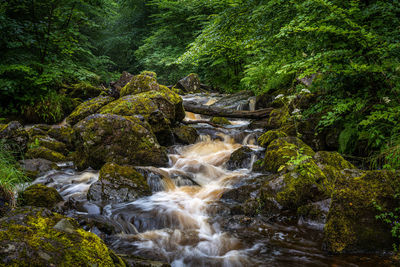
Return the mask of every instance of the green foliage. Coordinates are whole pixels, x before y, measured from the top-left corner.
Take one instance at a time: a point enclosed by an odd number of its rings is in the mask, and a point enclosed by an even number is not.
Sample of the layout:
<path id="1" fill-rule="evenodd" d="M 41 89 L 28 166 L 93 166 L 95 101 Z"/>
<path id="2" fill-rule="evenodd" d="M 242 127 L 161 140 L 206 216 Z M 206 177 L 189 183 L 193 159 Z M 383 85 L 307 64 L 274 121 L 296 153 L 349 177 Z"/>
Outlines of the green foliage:
<path id="1" fill-rule="evenodd" d="M 0 188 L 10 191 L 14 190 L 16 186 L 28 181 L 28 179 L 22 171 L 17 167 L 17 163 L 11 152 L 7 150 L 2 142 L 0 142 Z"/>
<path id="2" fill-rule="evenodd" d="M 398 253 L 400 252 L 400 207 L 396 207 L 392 210 L 387 211 L 387 210 L 382 209 L 384 208 L 374 201 L 373 204 L 374 204 L 376 209 L 381 213 L 377 215 L 376 214 L 375 218 L 384 222 L 385 223 L 389 224 L 391 227 L 391 233 L 395 240 L 395 243 L 393 243 L 393 250 Z M 400 194 L 398 193 L 394 195 L 394 198 L 398 200 L 400 199 Z"/>
<path id="3" fill-rule="evenodd" d="M 304 154 L 304 148 L 300 147 L 301 148 L 297 149 L 296 150 L 297 146 L 293 144 L 290 145 L 283 148 L 288 149 L 295 151 L 296 155 L 294 156 L 282 156 L 287 159 L 289 160 L 283 165 L 282 165 L 278 168 L 278 172 L 281 171 L 286 168 L 290 168 L 293 169 L 298 173 L 303 176 L 311 175 L 314 174 L 313 166 L 310 162 L 311 156 Z"/>

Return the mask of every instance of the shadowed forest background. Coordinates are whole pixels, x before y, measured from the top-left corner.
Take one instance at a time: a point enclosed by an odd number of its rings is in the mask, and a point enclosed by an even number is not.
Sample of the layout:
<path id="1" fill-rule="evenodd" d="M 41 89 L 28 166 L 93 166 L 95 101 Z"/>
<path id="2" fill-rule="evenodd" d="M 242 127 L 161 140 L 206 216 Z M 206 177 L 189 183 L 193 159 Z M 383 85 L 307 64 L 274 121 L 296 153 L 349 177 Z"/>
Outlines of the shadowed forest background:
<path id="1" fill-rule="evenodd" d="M 184 0 L 180 1 L 158 0 L 147 1 L 131 0 L 15 0 L 0 2 L 0 28 L 2 36 L 0 43 L 0 117 L 21 117 L 27 122 L 59 122 L 79 103 L 82 92 L 87 96 L 100 85 L 107 86 L 110 81 L 117 80 L 122 71 L 137 73 L 144 70 L 156 71 L 160 83 L 170 85 L 191 72 L 198 73 L 203 83 L 225 92 L 250 90 L 259 95 L 273 91 L 298 92 L 307 87 L 298 80 L 313 76 L 313 83 L 306 89 L 318 95 L 317 104 L 301 112 L 307 117 L 319 114 L 318 131 L 332 128 L 339 129 L 339 151 L 348 154 L 375 156 L 374 164 L 391 168 L 399 167 L 399 138 L 400 44 L 400 12 L 399 1 L 363 0 L 314 0 L 300 1 L 272 0 L 266 1 L 246 0 Z"/>

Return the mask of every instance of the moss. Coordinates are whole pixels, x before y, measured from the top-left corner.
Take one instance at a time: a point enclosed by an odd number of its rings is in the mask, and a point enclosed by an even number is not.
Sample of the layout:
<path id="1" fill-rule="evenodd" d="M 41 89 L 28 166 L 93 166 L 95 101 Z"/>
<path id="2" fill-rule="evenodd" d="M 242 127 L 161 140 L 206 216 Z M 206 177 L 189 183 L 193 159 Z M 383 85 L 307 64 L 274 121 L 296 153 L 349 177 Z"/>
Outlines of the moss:
<path id="1" fill-rule="evenodd" d="M 2 263 L 8 266 L 125 266 L 124 261 L 108 249 L 101 239 L 94 234 L 90 233 L 78 228 L 78 223 L 74 220 L 58 214 L 52 213 L 45 209 L 41 208 L 21 208 L 16 210 L 7 217 L 0 220 L 0 252 L 2 256 Z M 72 231 L 64 231 L 56 229 L 55 225 L 62 220 L 66 221 L 72 227 Z"/>
<path id="2" fill-rule="evenodd" d="M 55 162 L 61 162 L 66 161 L 66 157 L 60 153 L 52 150 L 45 147 L 32 147 L 34 148 L 29 148 L 25 155 L 26 158 L 41 158 L 49 160 Z"/>
<path id="3" fill-rule="evenodd" d="M 177 142 L 184 144 L 191 144 L 195 143 L 199 135 L 196 129 L 192 127 L 183 125 L 173 129 L 173 132 Z"/>
<path id="4" fill-rule="evenodd" d="M 259 145 L 265 148 L 269 147 L 268 146 L 272 141 L 281 137 L 287 137 L 287 134 L 281 131 L 277 130 L 270 130 L 261 135 L 258 139 L 258 141 Z"/>
<path id="5" fill-rule="evenodd" d="M 106 105 L 100 109 L 98 113 L 103 114 L 114 114 L 123 116 L 142 115 L 146 118 L 153 112 L 157 110 L 157 106 L 151 99 L 134 95 L 128 95 L 112 102 Z"/>
<path id="6" fill-rule="evenodd" d="M 128 95 L 136 94 L 153 90 L 158 90 L 160 86 L 157 82 L 156 78 L 146 75 L 141 74 L 133 77 L 132 77 L 131 81 L 122 88 L 120 92 L 121 97 Z"/>
<path id="7" fill-rule="evenodd" d="M 55 206 L 59 202 L 63 200 L 63 199 L 57 191 L 56 189 L 39 184 L 31 186 L 27 188 L 18 195 L 18 205 L 23 206 L 31 206 L 51 208 Z"/>
<path id="8" fill-rule="evenodd" d="M 291 158 L 295 157 L 300 153 L 304 155 L 310 156 L 314 156 L 315 152 L 301 140 L 295 137 L 283 137 L 276 139 L 269 144 L 265 153 L 264 162 L 263 166 L 264 170 L 272 172 L 277 172 L 281 165 L 285 165 Z"/>
<path id="9" fill-rule="evenodd" d="M 277 200 L 284 208 L 296 211 L 299 207 L 308 203 L 317 201 L 329 198 L 333 190 L 333 186 L 319 167 L 311 159 L 297 166 L 293 171 L 284 174 L 283 181 L 285 185 L 281 191 L 277 195 Z"/>
<path id="10" fill-rule="evenodd" d="M 77 133 L 77 156 L 82 166 L 91 167 L 98 169 L 106 162 L 114 162 L 118 164 L 147 165 L 165 165 L 167 158 L 164 149 L 161 148 L 152 132 L 149 124 L 140 120 L 138 117 L 128 116 L 121 116 L 110 114 L 94 114 L 79 122 L 74 128 Z"/>
<path id="11" fill-rule="evenodd" d="M 144 70 L 146 71 L 143 71 L 139 74 L 151 77 L 155 79 L 157 79 L 157 74 L 155 72 L 151 71 L 150 71 Z"/>
<path id="12" fill-rule="evenodd" d="M 215 117 L 211 118 L 210 122 L 220 125 L 231 125 L 231 122 L 227 119 L 223 117 Z"/>
<path id="13" fill-rule="evenodd" d="M 100 169 L 99 180 L 91 186 L 88 193 L 88 199 L 96 201 L 105 201 L 108 203 L 117 203 L 133 201 L 141 197 L 151 195 L 151 191 L 147 183 L 145 178 L 132 167 L 128 165 L 124 165 L 124 166 L 113 163 L 107 163 Z"/>
<path id="14" fill-rule="evenodd" d="M 47 133 L 49 136 L 53 138 L 66 144 L 68 149 L 73 149 L 75 136 L 74 130 L 69 126 L 54 126 L 56 127 L 52 127 Z"/>
<path id="15" fill-rule="evenodd" d="M 318 206 L 311 203 L 304 205 L 299 207 L 297 210 L 297 214 L 302 217 L 316 221 L 320 221 L 324 219 L 325 214 L 324 213 Z"/>
<path id="16" fill-rule="evenodd" d="M 385 249 L 390 249 L 393 242 L 389 226 L 378 220 L 374 217 L 379 213 L 375 205 L 379 205 L 383 211 L 392 210 L 400 205 L 399 200 L 394 197 L 397 191 L 400 187 L 400 173 L 387 171 L 367 171 L 359 177 L 349 177 L 336 183 L 336 187 L 332 197 L 332 203 L 328 215 L 327 222 L 324 229 L 324 240 L 327 250 L 334 253 L 340 253 L 358 251 L 375 251 Z"/>
<path id="17" fill-rule="evenodd" d="M 75 124 L 86 117 L 92 114 L 96 113 L 97 110 L 111 102 L 114 98 L 107 96 L 100 96 L 87 101 L 86 101 L 81 104 L 68 116 L 66 120 L 70 125 L 74 125 Z"/>
<path id="18" fill-rule="evenodd" d="M 333 167 L 341 170 L 344 169 L 355 169 L 354 165 L 347 161 L 337 152 L 319 151 L 313 157 L 316 162 L 326 165 L 329 165 Z"/>
<path id="19" fill-rule="evenodd" d="M 69 97 L 74 98 L 86 99 L 99 96 L 101 94 L 102 90 L 101 88 L 97 87 L 94 86 L 89 83 L 84 82 L 80 82 L 72 85 L 67 88 Z"/>
<path id="20" fill-rule="evenodd" d="M 64 155 L 66 155 L 68 153 L 67 146 L 63 143 L 47 136 L 40 135 L 32 137 L 29 144 L 30 147 L 38 146 L 36 145 L 41 146 L 60 153 Z"/>
<path id="21" fill-rule="evenodd" d="M 272 110 L 269 116 L 268 123 L 268 127 L 274 129 L 280 128 L 282 126 L 286 123 L 290 115 L 289 114 L 289 110 L 287 107 L 283 107 L 281 108 Z"/>

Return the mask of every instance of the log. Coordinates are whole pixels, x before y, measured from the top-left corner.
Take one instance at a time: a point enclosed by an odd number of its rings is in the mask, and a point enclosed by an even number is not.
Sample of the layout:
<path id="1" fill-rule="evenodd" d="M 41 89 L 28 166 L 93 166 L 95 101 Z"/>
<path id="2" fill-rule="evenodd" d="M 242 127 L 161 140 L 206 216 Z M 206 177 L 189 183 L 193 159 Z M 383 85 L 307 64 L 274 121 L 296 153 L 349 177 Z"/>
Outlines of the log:
<path id="1" fill-rule="evenodd" d="M 202 124 L 200 123 L 208 124 L 216 128 L 220 128 L 227 129 L 227 128 L 217 124 L 211 122 L 206 120 L 196 120 L 194 121 L 182 121 L 182 123 L 187 125 L 194 124 Z"/>
<path id="2" fill-rule="evenodd" d="M 183 103 L 184 109 L 187 111 L 195 113 L 204 115 L 213 116 L 233 118 L 256 119 L 260 119 L 266 117 L 268 117 L 273 108 L 269 108 L 261 109 L 253 111 L 239 110 L 227 109 L 202 105 L 200 105 L 192 101 L 188 101 Z"/>

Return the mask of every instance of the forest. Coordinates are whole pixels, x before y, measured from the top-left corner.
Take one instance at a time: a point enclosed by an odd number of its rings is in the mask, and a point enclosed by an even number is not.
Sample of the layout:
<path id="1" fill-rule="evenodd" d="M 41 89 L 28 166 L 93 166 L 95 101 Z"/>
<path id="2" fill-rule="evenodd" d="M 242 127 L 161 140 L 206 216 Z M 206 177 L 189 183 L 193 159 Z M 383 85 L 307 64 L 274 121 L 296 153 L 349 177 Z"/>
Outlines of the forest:
<path id="1" fill-rule="evenodd" d="M 300 222 L 318 221 L 319 229 L 305 230 L 323 256 L 309 256 L 309 261 L 321 265 L 373 264 L 395 266 L 399 260 L 400 228 L 400 38 L 400 0 L 55 0 L 3 0 L 0 6 L 0 244 L 20 248 L 18 228 L 34 233 L 25 243 L 34 248 L 25 255 L 0 248 L 0 266 L 25 262 L 33 254 L 37 264 L 79 264 L 83 261 L 101 266 L 135 266 L 149 259 L 177 266 L 264 266 L 286 266 L 284 256 L 276 259 L 240 234 L 228 217 L 243 227 L 249 219 L 254 228 L 264 229 L 260 221 L 296 225 Z M 193 254 L 186 255 L 189 245 L 170 232 L 159 234 L 160 229 L 193 231 L 208 240 L 204 224 L 172 218 L 150 223 L 141 199 L 146 196 L 160 216 L 175 216 L 157 203 L 164 200 L 158 191 L 175 192 L 170 203 L 190 191 L 178 191 L 186 186 L 208 189 L 207 175 L 216 175 L 221 190 L 217 197 L 192 191 L 190 196 L 205 201 L 202 209 L 185 211 L 193 217 L 206 217 L 214 235 L 222 231 L 217 243 L 233 246 L 225 251 L 218 245 L 218 252 L 205 253 L 199 242 L 192 246 Z M 64 184 L 42 170 L 64 172 L 72 168 L 80 184 L 88 176 L 86 192 L 72 198 Z M 207 207 L 211 200 L 230 211 L 229 216 L 219 214 L 213 222 L 223 226 L 215 228 Z M 52 245 L 66 251 L 78 240 L 87 247 L 66 253 L 62 262 L 55 261 Z M 203 158 L 203 150 L 214 141 L 208 151 L 220 149 L 229 156 L 221 162 Z M 48 247 L 39 240 L 57 235 L 56 228 L 61 227 L 64 235 L 73 227 L 74 237 L 64 236 Z M 255 184 L 258 190 L 237 186 L 237 174 L 248 168 L 249 184 Z M 96 217 L 83 217 L 78 205 L 100 210 Z M 28 218 L 20 226 L 9 226 L 9 222 L 15 220 L 12 209 Z M 47 195 L 46 203 L 64 201 L 62 206 L 46 206 L 36 194 Z M 273 260 L 252 262 L 251 252 Z M 288 237 L 286 246 L 303 244 L 295 238 Z M 357 259 L 350 257 L 331 258 L 331 255 L 360 255 Z M 121 233 L 135 236 L 128 241 L 117 235 Z M 157 244 L 168 252 L 156 254 Z M 28 205 L 47 209 L 25 210 Z M 178 166 L 180 160 L 188 160 L 186 167 Z M 170 226 L 175 219 L 185 226 Z M 232 175 L 236 177 L 228 184 L 224 179 Z M 134 203 L 130 210 L 120 203 Z M 149 251 L 144 242 L 150 241 L 153 250 Z M 284 255 L 286 250 L 270 241 Z M 196 84 L 188 90 L 184 81 Z M 163 182 L 154 188 L 156 176 Z M 233 259 L 232 250 L 243 256 Z M 23 185 L 33 185 L 17 194 Z M 136 188 L 123 193 L 121 188 Z M 25 160 L 46 159 L 33 163 Z M 72 162 L 70 167 L 59 162 Z M 154 236 L 146 237 L 149 230 Z M 55 226 L 47 229 L 44 224 Z"/>

